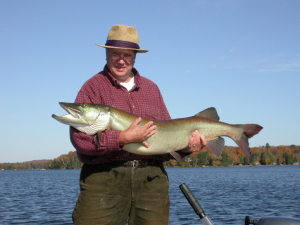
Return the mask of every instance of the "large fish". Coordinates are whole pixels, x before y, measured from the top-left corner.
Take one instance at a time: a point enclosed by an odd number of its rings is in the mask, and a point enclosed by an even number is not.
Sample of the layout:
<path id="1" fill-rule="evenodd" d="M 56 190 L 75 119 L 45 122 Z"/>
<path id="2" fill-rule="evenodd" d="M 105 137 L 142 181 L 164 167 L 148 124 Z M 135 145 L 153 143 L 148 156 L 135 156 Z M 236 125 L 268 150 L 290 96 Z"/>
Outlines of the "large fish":
<path id="1" fill-rule="evenodd" d="M 211 107 L 191 117 L 162 121 L 153 121 L 157 128 L 155 134 L 151 136 L 146 140 L 149 144 L 149 147 L 145 147 L 142 143 L 131 143 L 123 146 L 124 150 L 134 154 L 147 155 L 163 154 L 170 153 L 178 160 L 179 155 L 176 151 L 187 148 L 189 140 L 193 131 L 198 130 L 201 135 L 207 140 L 207 148 L 219 156 L 224 148 L 224 139 L 220 136 L 226 136 L 232 139 L 244 152 L 246 156 L 250 156 L 250 151 L 248 141 L 249 138 L 257 134 L 263 127 L 256 124 L 239 124 L 235 125 L 219 122 L 219 117 L 215 109 Z M 92 135 L 107 129 L 114 130 L 126 130 L 138 117 L 134 115 L 106 105 L 81 103 L 59 103 L 69 114 L 62 116 L 51 115 L 54 119 L 71 126 L 82 132 Z M 150 121 L 142 118 L 141 125 Z"/>

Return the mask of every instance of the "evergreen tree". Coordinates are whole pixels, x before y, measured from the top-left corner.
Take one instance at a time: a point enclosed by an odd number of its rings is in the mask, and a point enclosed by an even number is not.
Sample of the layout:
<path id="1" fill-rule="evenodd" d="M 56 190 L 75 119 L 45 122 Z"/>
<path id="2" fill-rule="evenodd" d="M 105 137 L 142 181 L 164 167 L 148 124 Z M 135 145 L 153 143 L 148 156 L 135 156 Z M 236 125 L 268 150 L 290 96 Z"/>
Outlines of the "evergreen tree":
<path id="1" fill-rule="evenodd" d="M 198 155 L 198 162 L 199 166 L 203 166 L 208 165 L 209 161 L 208 163 L 208 152 L 200 152 Z"/>
<path id="2" fill-rule="evenodd" d="M 233 161 L 226 152 L 227 151 L 223 151 L 221 157 L 222 157 L 221 161 L 221 165 L 223 166 L 227 166 L 232 165 Z"/>

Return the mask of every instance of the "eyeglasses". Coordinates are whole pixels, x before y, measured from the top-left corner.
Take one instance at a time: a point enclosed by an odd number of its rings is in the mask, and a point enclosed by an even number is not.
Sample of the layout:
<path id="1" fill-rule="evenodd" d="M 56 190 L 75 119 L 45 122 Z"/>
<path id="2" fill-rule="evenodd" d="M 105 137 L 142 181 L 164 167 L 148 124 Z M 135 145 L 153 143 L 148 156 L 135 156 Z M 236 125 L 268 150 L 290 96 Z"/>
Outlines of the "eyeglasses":
<path id="1" fill-rule="evenodd" d="M 131 64 L 133 63 L 135 59 L 135 55 L 131 54 L 126 54 L 128 53 L 123 54 L 123 53 L 121 54 L 113 52 L 114 53 L 110 53 L 109 56 L 109 58 L 114 61 L 118 61 L 122 59 L 123 60 L 126 62 L 124 63 Z"/>

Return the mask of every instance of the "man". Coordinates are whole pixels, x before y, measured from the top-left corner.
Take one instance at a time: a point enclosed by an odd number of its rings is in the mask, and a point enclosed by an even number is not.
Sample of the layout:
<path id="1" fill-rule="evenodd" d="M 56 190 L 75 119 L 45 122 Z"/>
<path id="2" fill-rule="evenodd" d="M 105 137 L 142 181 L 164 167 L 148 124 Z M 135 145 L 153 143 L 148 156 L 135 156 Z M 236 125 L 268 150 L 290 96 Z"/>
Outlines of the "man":
<path id="1" fill-rule="evenodd" d="M 139 125 L 140 117 L 125 131 L 107 130 L 94 136 L 85 134 L 70 127 L 70 134 L 72 143 L 76 149 L 79 158 L 83 163 L 80 178 L 81 191 L 73 215 L 74 224 L 94 225 L 99 224 L 104 225 L 125 225 L 128 221 L 128 225 L 163 225 L 168 224 L 169 209 L 168 182 L 167 174 L 163 167 L 163 162 L 171 158 L 170 154 L 145 156 L 132 154 L 122 150 L 122 146 L 129 143 L 142 143 L 148 147 L 146 139 L 157 131 L 152 121 L 144 125 Z M 148 50 L 140 49 L 137 30 L 133 27 L 122 25 L 114 25 L 109 32 L 106 44 L 100 46 L 106 48 L 106 64 L 103 71 L 90 78 L 82 87 L 77 95 L 76 102 L 81 103 L 90 103 L 110 105 L 117 108 L 151 120 L 168 120 L 170 117 L 158 87 L 151 81 L 139 74 L 134 65 L 137 53 L 144 53 Z M 193 151 L 199 151 L 206 143 L 197 131 L 192 133 L 189 143 L 189 149 L 178 152 L 183 156 Z"/>

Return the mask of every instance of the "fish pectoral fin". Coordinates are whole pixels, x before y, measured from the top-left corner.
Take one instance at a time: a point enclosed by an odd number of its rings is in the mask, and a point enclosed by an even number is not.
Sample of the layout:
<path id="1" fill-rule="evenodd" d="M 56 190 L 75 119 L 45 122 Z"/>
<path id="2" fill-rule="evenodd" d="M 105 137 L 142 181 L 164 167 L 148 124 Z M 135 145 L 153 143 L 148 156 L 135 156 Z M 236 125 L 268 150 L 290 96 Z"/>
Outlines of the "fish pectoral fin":
<path id="1" fill-rule="evenodd" d="M 179 162 L 181 162 L 183 158 L 179 153 L 175 152 L 170 152 L 170 153 L 173 157 L 175 159 Z"/>
<path id="2" fill-rule="evenodd" d="M 95 126 L 91 125 L 92 126 L 79 126 L 73 127 L 80 131 L 90 135 L 94 135 L 95 134 L 100 131 Z"/>
<path id="3" fill-rule="evenodd" d="M 225 142 L 223 138 L 221 137 L 219 137 L 215 139 L 208 142 L 206 146 L 210 151 L 219 156 L 220 156 L 224 148 Z"/>
<path id="4" fill-rule="evenodd" d="M 209 107 L 211 108 L 208 108 L 200 112 L 195 115 L 197 117 L 201 117 L 216 121 L 219 121 L 219 117 L 217 112 L 215 108 L 213 107 Z"/>

